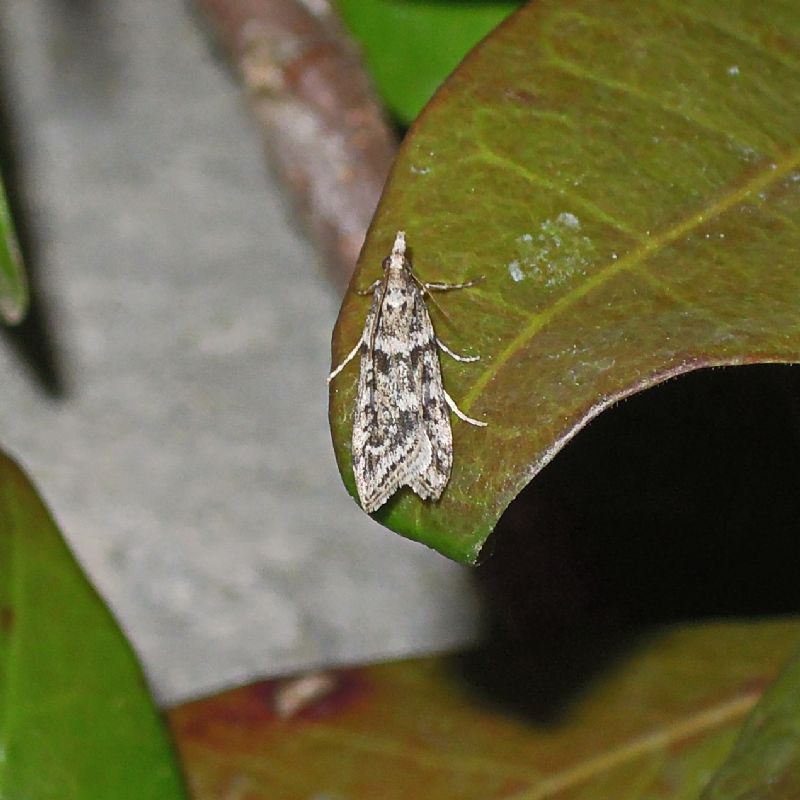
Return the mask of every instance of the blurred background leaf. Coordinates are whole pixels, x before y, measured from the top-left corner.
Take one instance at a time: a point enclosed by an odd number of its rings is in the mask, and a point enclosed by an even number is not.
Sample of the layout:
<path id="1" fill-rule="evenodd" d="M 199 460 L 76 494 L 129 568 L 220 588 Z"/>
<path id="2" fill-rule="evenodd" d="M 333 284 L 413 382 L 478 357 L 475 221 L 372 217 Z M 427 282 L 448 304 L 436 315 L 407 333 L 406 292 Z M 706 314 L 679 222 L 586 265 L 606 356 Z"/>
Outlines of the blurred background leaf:
<path id="1" fill-rule="evenodd" d="M 338 6 L 345 21 L 362 46 L 364 57 L 375 83 L 389 110 L 402 125 L 409 125 L 445 78 L 450 74 L 469 50 L 520 4 L 520 0 L 470 0 L 466 2 L 438 0 L 338 0 Z"/>
<path id="2" fill-rule="evenodd" d="M 171 721 L 196 800 L 216 800 L 234 787 L 245 797 L 290 800 L 312 797 L 385 798 L 547 800 L 629 798 L 694 798 L 728 754 L 741 724 L 798 640 L 798 622 L 716 624 L 668 629 L 631 643 L 613 663 L 597 666 L 594 681 L 565 702 L 558 717 L 510 714 L 470 684 L 468 659 L 433 658 L 327 673 L 327 680 L 280 716 L 275 711 L 289 692 L 297 692 L 301 679 L 260 683 L 179 707 L 171 712 Z M 534 699 L 532 708 L 554 690 L 527 662 L 519 664 L 514 693 Z M 787 709 L 796 725 L 800 709 Z M 797 738 L 787 743 L 797 751 Z"/>
<path id="3" fill-rule="evenodd" d="M 26 281 L 21 256 L 10 213 L 2 180 L 0 180 L 0 320 L 9 324 L 16 324 L 24 317 L 28 301 Z"/>
<path id="4" fill-rule="evenodd" d="M 465 412 L 490 423 L 485 430 L 454 422 L 454 468 L 450 484 L 439 503 L 427 504 L 404 491 L 376 514 L 386 525 L 462 561 L 473 564 L 500 515 L 519 492 L 589 420 L 620 399 L 687 371 L 717 365 L 800 360 L 800 273 L 795 262 L 800 245 L 800 111 L 793 99 L 799 93 L 800 7 L 774 0 L 758 7 L 697 1 L 652 5 L 608 0 L 567 3 L 543 0 L 524 7 L 474 50 L 434 97 L 405 140 L 363 250 L 354 285 L 372 282 L 398 228 L 405 228 L 417 271 L 426 280 L 458 280 L 486 274 L 480 286 L 439 299 L 448 319 L 432 311 L 440 335 L 453 349 L 481 354 L 479 364 L 442 363 L 446 387 Z M 353 366 L 332 385 L 330 417 L 339 467 L 352 493 L 350 434 L 356 370 Z M 333 362 L 337 364 L 360 334 L 368 301 L 351 293 L 346 297 L 334 336 Z"/>
<path id="5" fill-rule="evenodd" d="M 147 691 L 137 659 L 110 613 L 85 578 L 31 484 L 13 461 L 0 453 L 0 753 L 0 796 L 5 798 L 89 800 L 100 798 L 170 800 L 184 797 L 176 762 L 163 723 Z"/>

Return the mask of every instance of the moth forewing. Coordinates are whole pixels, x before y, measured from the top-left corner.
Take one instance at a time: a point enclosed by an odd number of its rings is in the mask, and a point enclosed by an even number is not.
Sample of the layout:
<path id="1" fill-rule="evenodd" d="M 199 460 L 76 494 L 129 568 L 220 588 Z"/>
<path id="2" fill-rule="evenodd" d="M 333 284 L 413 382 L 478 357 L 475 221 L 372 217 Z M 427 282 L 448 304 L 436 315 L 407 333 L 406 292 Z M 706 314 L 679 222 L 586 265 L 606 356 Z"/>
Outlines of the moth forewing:
<path id="1" fill-rule="evenodd" d="M 464 288 L 473 284 L 424 284 L 414 276 L 406 252 L 404 231 L 398 231 L 391 254 L 383 262 L 384 276 L 374 285 L 373 299 L 359 343 L 329 377 L 330 382 L 359 351 L 360 371 L 353 421 L 352 444 L 353 471 L 361 506 L 369 513 L 376 511 L 401 487 L 407 486 L 424 500 L 438 500 L 449 480 L 453 456 L 452 434 L 448 408 L 465 421 L 478 426 L 487 425 L 462 413 L 444 389 L 438 353 L 440 348 L 459 361 L 473 361 L 479 358 L 458 356 L 436 337 L 423 294 L 428 289 Z"/>

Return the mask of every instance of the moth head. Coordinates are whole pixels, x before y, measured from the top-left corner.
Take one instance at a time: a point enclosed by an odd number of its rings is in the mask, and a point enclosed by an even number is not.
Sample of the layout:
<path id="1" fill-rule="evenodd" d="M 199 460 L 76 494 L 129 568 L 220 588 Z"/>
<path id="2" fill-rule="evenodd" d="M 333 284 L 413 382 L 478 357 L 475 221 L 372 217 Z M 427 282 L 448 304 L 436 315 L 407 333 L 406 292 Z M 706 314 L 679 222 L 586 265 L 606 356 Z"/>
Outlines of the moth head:
<path id="1" fill-rule="evenodd" d="M 398 231 L 396 236 L 391 255 L 384 259 L 382 263 L 384 271 L 391 269 L 397 270 L 401 270 L 405 268 L 410 269 L 411 267 L 410 263 L 406 258 L 405 254 L 406 250 L 405 231 Z"/>

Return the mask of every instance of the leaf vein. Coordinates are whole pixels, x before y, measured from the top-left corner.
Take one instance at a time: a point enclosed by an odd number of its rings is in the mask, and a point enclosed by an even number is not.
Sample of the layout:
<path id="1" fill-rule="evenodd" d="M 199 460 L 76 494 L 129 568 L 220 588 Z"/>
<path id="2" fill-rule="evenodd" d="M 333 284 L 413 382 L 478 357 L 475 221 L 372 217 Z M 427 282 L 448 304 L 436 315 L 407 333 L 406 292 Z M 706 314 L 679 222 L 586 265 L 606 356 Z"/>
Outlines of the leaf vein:
<path id="1" fill-rule="evenodd" d="M 717 126 L 704 115 L 690 112 L 640 90 L 630 84 L 611 78 L 601 77 L 551 53 L 548 58 L 551 66 L 575 77 L 633 97 L 654 106 L 662 111 L 675 116 L 687 122 L 708 133 L 712 133 L 730 142 L 739 149 L 752 149 L 752 143 L 744 141 L 732 135 L 729 130 Z"/>
<path id="2" fill-rule="evenodd" d="M 752 692 L 727 702 L 704 710 L 666 728 L 642 735 L 618 747 L 593 758 L 588 759 L 568 769 L 550 776 L 533 788 L 511 796 L 508 800 L 542 800 L 584 783 L 591 778 L 645 755 L 663 750 L 677 742 L 714 728 L 719 727 L 748 713 L 759 699 L 761 692 Z"/>
<path id="3" fill-rule="evenodd" d="M 782 161 L 773 163 L 760 171 L 742 185 L 698 211 L 679 221 L 671 227 L 653 235 L 623 257 L 603 266 L 582 284 L 560 298 L 545 311 L 532 315 L 528 324 L 493 360 L 490 368 L 481 373 L 473 385 L 463 397 L 462 408 L 469 410 L 478 396 L 510 359 L 540 331 L 573 305 L 618 275 L 633 269 L 658 252 L 703 224 L 720 216 L 752 194 L 762 190 L 775 183 L 800 165 L 800 149 L 791 151 Z"/>
<path id="4" fill-rule="evenodd" d="M 694 10 L 683 6 L 678 14 L 693 21 L 707 25 L 714 30 L 740 44 L 748 46 L 751 50 L 779 64 L 796 73 L 800 72 L 800 64 L 793 59 L 789 58 L 778 52 L 767 48 L 756 38 L 749 35 L 743 31 L 735 29 Z M 662 7 L 669 8 L 670 13 L 675 13 L 676 9 L 661 2 Z"/>
<path id="5" fill-rule="evenodd" d="M 529 182 L 568 199 L 576 205 L 580 206 L 597 219 L 607 224 L 611 227 L 637 240 L 641 240 L 640 234 L 612 215 L 605 211 L 590 200 L 533 172 L 512 159 L 502 155 L 488 148 L 482 140 L 478 145 L 479 151 L 476 157 L 484 162 L 515 173 L 520 177 Z"/>

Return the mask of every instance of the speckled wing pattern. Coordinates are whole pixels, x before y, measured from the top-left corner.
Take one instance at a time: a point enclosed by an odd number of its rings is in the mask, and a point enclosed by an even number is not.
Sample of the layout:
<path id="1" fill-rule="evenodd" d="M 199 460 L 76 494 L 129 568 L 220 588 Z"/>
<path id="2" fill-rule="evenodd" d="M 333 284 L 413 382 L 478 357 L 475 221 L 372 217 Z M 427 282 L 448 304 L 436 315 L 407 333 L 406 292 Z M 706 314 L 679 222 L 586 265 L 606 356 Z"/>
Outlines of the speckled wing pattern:
<path id="1" fill-rule="evenodd" d="M 423 499 L 438 499 L 449 479 L 452 463 L 452 434 L 442 381 L 436 338 L 420 287 L 408 271 L 387 274 L 376 288 L 361 346 L 361 366 L 352 437 L 353 468 L 361 505 L 369 514 L 380 507 L 402 486 L 408 486 Z"/>
<path id="2" fill-rule="evenodd" d="M 442 350 L 455 360 L 464 362 L 477 361 L 479 356 L 461 356 L 448 348 L 436 337 L 423 295 L 429 291 L 444 291 L 472 286 L 476 281 L 459 284 L 421 283 L 414 275 L 406 253 L 404 231 L 398 231 L 392 252 L 383 262 L 384 276 L 372 286 L 373 298 L 360 341 L 328 377 L 329 384 L 356 355 L 360 353 L 360 372 L 352 432 L 352 461 L 357 490 L 362 507 L 369 513 L 376 511 L 401 487 L 408 486 L 424 500 L 438 500 L 449 480 L 453 458 L 453 446 L 449 410 L 469 424 L 484 427 L 486 423 L 469 417 L 460 411 L 443 387 L 438 350 Z"/>

